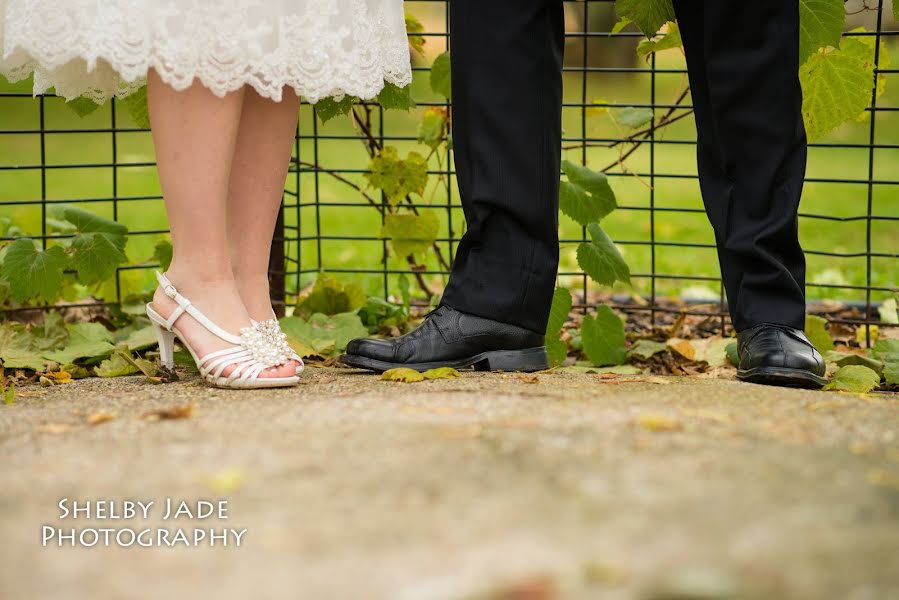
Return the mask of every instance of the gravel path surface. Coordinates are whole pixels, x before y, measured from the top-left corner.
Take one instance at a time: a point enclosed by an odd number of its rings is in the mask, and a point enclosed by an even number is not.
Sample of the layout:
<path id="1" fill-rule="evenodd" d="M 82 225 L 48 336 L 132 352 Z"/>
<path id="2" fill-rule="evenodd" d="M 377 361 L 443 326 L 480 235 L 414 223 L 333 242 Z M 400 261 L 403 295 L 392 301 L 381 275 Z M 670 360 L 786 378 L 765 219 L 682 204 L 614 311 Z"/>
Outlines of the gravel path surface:
<path id="1" fill-rule="evenodd" d="M 62 385 L 21 389 L 13 406 L 0 406 L 0 596 L 11 599 L 198 598 L 496 599 L 507 598 L 847 598 L 857 600 L 899 597 L 899 396 L 859 396 L 764 387 L 717 379 L 612 378 L 561 373 L 529 376 L 467 373 L 460 379 L 401 384 L 349 371 L 309 368 L 299 389 L 253 392 L 211 390 L 194 379 L 156 386 L 137 378 L 93 379 Z M 112 519 L 61 517 L 60 500 L 70 510 L 76 502 L 112 500 L 119 516 L 126 500 L 155 502 L 146 518 Z M 227 517 L 164 519 L 165 499 L 226 502 Z M 146 529 L 148 537 L 183 531 L 187 544 L 119 547 Z M 188 418 L 161 419 L 147 413 L 189 407 Z M 103 528 L 113 529 L 111 546 L 86 547 Z M 246 530 L 236 547 L 234 535 L 210 548 L 208 535 Z M 76 548 L 64 538 L 74 527 Z M 208 536 L 194 545 L 197 530 Z"/>

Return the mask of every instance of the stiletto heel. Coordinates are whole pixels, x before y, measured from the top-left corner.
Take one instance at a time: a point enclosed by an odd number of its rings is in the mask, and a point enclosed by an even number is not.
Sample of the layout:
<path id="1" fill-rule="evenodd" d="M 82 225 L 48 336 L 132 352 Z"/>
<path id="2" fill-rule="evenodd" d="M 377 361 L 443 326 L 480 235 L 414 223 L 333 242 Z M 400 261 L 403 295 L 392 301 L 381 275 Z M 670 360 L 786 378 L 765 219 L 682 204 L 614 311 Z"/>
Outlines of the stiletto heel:
<path id="1" fill-rule="evenodd" d="M 160 356 L 159 360 L 162 366 L 169 369 L 174 369 L 174 342 L 176 335 L 172 332 L 167 330 L 153 320 L 152 324 L 156 334 L 159 346 Z"/>
<path id="2" fill-rule="evenodd" d="M 259 377 L 265 369 L 286 363 L 289 358 L 284 349 L 284 340 L 268 328 L 259 328 L 256 324 L 242 329 L 239 336 L 227 332 L 214 323 L 181 294 L 164 274 L 157 272 L 156 276 L 164 293 L 178 304 L 167 319 L 163 317 L 148 303 L 145 309 L 156 331 L 160 347 L 160 362 L 169 369 L 174 366 L 173 354 L 174 340 L 176 336 L 193 357 L 203 379 L 212 386 L 240 389 L 294 386 L 299 381 L 296 376 L 284 377 Z M 211 352 L 201 357 L 197 355 L 191 345 L 175 327 L 175 323 L 187 313 L 212 334 L 234 346 Z M 230 365 L 233 369 L 226 377 L 223 373 Z"/>

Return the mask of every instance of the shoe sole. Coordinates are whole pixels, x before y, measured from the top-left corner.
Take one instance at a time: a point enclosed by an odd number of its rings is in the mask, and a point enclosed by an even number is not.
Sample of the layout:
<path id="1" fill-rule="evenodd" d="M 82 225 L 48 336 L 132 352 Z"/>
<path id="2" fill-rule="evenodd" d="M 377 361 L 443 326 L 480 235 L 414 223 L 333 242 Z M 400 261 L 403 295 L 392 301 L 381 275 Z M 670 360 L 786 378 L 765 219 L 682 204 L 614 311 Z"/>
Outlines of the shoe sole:
<path id="1" fill-rule="evenodd" d="M 737 370 L 737 378 L 746 382 L 767 385 L 813 389 L 819 389 L 827 383 L 827 379 L 801 369 L 793 369 L 782 367 L 758 367 L 751 369 Z"/>
<path id="2" fill-rule="evenodd" d="M 396 368 L 407 368 L 422 372 L 432 369 L 441 367 L 464 368 L 472 366 L 478 371 L 532 372 L 549 369 L 549 361 L 545 346 L 521 350 L 490 351 L 461 359 L 447 361 L 420 363 L 392 363 L 369 358 L 364 356 L 350 354 L 341 356 L 340 361 L 351 367 L 381 372 Z"/>

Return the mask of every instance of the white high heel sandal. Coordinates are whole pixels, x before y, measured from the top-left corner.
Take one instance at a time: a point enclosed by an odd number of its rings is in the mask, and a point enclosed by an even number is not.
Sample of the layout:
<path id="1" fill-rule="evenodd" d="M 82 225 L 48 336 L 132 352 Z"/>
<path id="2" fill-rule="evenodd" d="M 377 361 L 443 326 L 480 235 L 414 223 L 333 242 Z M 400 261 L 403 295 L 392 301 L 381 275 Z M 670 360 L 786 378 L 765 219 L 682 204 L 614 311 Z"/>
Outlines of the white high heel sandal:
<path id="1" fill-rule="evenodd" d="M 149 303 L 145 309 L 155 329 L 159 343 L 161 364 L 170 369 L 174 367 L 174 341 L 176 336 L 192 356 L 204 380 L 212 386 L 237 389 L 264 388 L 293 386 L 299 382 L 297 376 L 283 377 L 259 377 L 265 369 L 283 364 L 289 359 L 282 347 L 283 340 L 254 325 L 241 329 L 241 335 L 230 334 L 215 324 L 181 294 L 164 274 L 157 272 L 156 276 L 165 294 L 178 304 L 168 319 L 162 317 Z M 192 317 L 211 333 L 234 346 L 198 357 L 186 339 L 175 327 L 176 321 L 186 313 Z M 221 373 L 232 364 L 234 368 L 227 377 Z"/>
<path id="2" fill-rule="evenodd" d="M 274 343 L 278 343 L 287 360 L 294 360 L 299 363 L 296 369 L 296 375 L 300 375 L 304 371 L 305 365 L 302 359 L 287 342 L 286 337 L 274 312 L 271 318 L 261 322 L 252 320 L 253 326 L 259 329 L 263 334 L 271 339 L 278 340 Z"/>

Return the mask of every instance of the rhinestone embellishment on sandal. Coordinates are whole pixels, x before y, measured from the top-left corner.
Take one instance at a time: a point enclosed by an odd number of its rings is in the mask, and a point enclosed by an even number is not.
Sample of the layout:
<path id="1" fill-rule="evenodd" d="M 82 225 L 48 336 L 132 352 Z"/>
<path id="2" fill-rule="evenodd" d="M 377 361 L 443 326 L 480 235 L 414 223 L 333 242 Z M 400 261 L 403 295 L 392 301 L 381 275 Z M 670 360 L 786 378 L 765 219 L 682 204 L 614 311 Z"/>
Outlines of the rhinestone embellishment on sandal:
<path id="1" fill-rule="evenodd" d="M 254 326 L 241 328 L 241 343 L 251 354 L 254 359 L 268 368 L 283 364 L 290 360 L 285 348 L 289 350 L 286 340 L 286 336 L 278 329 L 276 330 L 269 326 L 265 326 L 264 323 L 256 323 Z"/>

